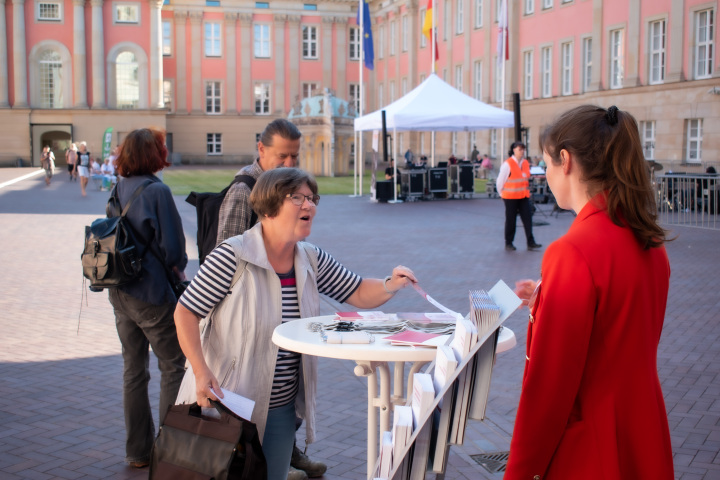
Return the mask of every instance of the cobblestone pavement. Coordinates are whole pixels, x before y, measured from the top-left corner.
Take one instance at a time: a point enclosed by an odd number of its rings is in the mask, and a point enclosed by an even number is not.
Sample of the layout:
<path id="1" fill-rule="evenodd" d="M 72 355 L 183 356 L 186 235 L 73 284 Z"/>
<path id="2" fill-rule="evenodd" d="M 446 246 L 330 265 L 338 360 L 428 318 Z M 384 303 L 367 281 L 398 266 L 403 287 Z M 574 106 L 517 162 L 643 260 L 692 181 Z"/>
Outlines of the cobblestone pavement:
<path id="1" fill-rule="evenodd" d="M 0 169 L 0 312 L 0 420 L 0 479 L 119 479 L 146 478 L 147 470 L 132 470 L 124 464 L 124 426 L 121 401 L 122 361 L 112 311 L 105 294 L 84 291 L 79 259 L 85 225 L 103 214 L 107 194 L 89 186 L 87 198 L 81 197 L 78 183 L 68 181 L 67 173 L 59 169 L 48 188 L 39 174 L 11 184 L 5 182 L 35 171 L 27 169 Z M 537 277 L 542 253 L 524 250 L 520 226 L 516 253 L 503 251 L 503 210 L 501 201 L 480 195 L 476 199 L 374 205 L 366 197 L 324 196 L 310 239 L 362 276 L 384 277 L 399 263 L 413 268 L 426 292 L 455 311 L 468 311 L 467 290 L 492 286 L 499 278 L 511 285 L 516 279 Z M 720 327 L 718 320 L 720 281 L 720 233 L 711 230 L 675 228 L 676 240 L 667 245 L 673 271 L 666 320 L 657 360 L 671 427 L 676 479 L 720 478 Z M 307 449 L 311 457 L 328 463 L 327 479 L 365 479 L 367 380 L 353 375 L 353 362 L 320 359 L 318 440 Z M 526 312 L 516 312 L 506 323 L 518 336 L 518 347 L 498 356 L 485 422 L 471 422 L 464 446 L 452 447 L 446 479 L 501 479 L 501 473 L 492 474 L 472 460 L 470 455 L 508 450 L 519 394 L 525 347 Z M 542 204 L 534 220 L 548 223 L 534 228 L 537 241 L 546 245 L 564 233 L 574 218 L 568 213 L 550 217 L 550 207 Z M 197 269 L 194 210 L 179 197 L 175 197 L 184 222 L 190 258 L 189 274 Z M 431 306 L 411 290 L 405 290 L 383 307 L 385 311 L 433 311 Z M 157 405 L 159 373 L 152 365 L 151 400 Z"/>

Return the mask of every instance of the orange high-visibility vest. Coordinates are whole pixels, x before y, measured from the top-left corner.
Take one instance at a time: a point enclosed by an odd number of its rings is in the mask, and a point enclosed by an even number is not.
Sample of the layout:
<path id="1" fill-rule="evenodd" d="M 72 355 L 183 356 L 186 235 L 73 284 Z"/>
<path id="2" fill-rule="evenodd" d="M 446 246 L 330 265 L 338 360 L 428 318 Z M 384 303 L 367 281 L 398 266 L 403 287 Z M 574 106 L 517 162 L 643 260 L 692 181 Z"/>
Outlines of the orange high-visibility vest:
<path id="1" fill-rule="evenodd" d="M 529 183 L 530 172 L 529 163 L 525 160 L 521 160 L 521 166 L 514 159 L 508 158 L 506 161 L 510 168 L 510 174 L 500 193 L 501 197 L 505 199 L 516 199 L 529 198 L 530 196 Z"/>

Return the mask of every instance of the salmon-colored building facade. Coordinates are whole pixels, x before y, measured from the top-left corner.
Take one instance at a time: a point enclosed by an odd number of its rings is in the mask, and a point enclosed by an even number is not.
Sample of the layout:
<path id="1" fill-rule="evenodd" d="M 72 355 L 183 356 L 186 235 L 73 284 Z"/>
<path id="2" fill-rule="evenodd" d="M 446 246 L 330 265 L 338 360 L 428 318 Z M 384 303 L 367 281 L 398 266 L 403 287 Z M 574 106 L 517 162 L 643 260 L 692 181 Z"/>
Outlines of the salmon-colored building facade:
<path id="1" fill-rule="evenodd" d="M 114 144 L 134 128 L 153 125 L 167 129 L 174 163 L 248 163 L 255 155 L 256 137 L 273 118 L 287 117 L 299 100 L 331 90 L 336 97 L 359 109 L 360 63 L 360 34 L 356 23 L 357 1 L 336 0 L 315 2 L 212 0 L 0 0 L 0 93 L 0 125 L 5 137 L 0 164 L 36 164 L 42 145 L 50 144 L 57 154 L 72 141 L 87 141 L 90 152 L 99 156 L 103 131 L 112 126 Z M 512 93 L 519 93 L 522 124 L 531 155 L 539 155 L 536 144 L 540 130 L 562 111 L 580 104 L 616 105 L 637 117 L 647 156 L 675 170 L 697 171 L 720 160 L 720 72 L 716 50 L 718 38 L 716 26 L 717 0 L 508 0 L 509 45 L 503 90 L 497 53 L 499 0 L 435 0 L 439 58 L 435 70 L 441 78 L 472 97 L 496 105 L 512 109 Z M 427 0 L 370 1 L 375 70 L 363 69 L 364 112 L 371 112 L 397 99 L 419 84 L 431 71 L 430 44 L 422 33 Z M 502 159 L 515 133 L 509 128 L 503 136 L 498 130 L 436 134 L 436 156 L 468 155 L 472 148 Z M 430 132 L 397 134 L 398 151 L 430 154 Z M 356 147 L 346 142 L 327 151 L 352 161 Z M 370 150 L 370 135 L 365 135 L 364 151 Z"/>

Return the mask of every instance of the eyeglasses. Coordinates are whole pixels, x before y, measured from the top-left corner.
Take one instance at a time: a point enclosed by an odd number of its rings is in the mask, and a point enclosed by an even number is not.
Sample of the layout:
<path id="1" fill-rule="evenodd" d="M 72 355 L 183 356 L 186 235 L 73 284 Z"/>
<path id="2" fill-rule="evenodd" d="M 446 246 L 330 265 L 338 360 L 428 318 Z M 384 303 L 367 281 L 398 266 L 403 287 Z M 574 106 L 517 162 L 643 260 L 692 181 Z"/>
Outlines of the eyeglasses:
<path id="1" fill-rule="evenodd" d="M 316 206 L 319 204 L 320 196 L 316 194 L 307 196 L 299 193 L 295 193 L 293 194 L 287 194 L 285 198 L 290 198 L 292 203 L 297 206 L 302 206 L 306 199 L 312 206 Z"/>

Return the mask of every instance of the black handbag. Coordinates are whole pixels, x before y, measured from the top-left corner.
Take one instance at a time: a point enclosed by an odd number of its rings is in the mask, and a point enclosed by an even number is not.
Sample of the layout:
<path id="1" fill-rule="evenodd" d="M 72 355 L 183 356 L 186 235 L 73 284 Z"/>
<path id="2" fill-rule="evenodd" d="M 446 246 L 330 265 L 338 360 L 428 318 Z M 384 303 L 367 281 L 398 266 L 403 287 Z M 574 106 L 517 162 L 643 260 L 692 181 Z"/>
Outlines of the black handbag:
<path id="1" fill-rule="evenodd" d="M 239 480 L 267 480 L 267 466 L 255 424 L 235 415 L 217 402 L 211 402 L 220 414 L 220 418 L 202 415 L 202 410 L 197 403 L 169 406 L 165 418 L 154 443 L 151 455 L 149 479 L 192 480 L 196 479 Z"/>

